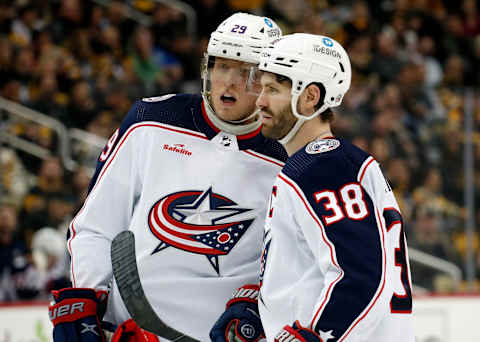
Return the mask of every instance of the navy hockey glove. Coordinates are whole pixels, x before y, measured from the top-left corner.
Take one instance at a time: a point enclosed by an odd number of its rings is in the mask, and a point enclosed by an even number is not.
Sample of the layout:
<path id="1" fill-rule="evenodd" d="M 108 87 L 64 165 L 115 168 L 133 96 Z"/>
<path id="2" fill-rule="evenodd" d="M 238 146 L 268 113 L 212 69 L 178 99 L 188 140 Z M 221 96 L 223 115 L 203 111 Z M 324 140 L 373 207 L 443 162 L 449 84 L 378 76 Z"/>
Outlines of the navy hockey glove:
<path id="1" fill-rule="evenodd" d="M 274 340 L 274 342 L 323 342 L 322 338 L 318 334 L 312 330 L 304 327 L 300 324 L 298 320 L 291 326 L 285 326 L 277 335 Z"/>
<path id="2" fill-rule="evenodd" d="M 51 291 L 55 301 L 49 308 L 49 316 L 54 326 L 53 333 L 53 338 L 54 342 L 105 342 L 105 337 L 101 327 L 100 321 L 103 316 L 106 304 L 106 300 L 108 295 L 106 291 L 97 291 L 87 288 L 67 288 L 57 291 Z"/>
<path id="3" fill-rule="evenodd" d="M 258 285 L 245 285 L 236 290 L 232 298 L 227 303 L 225 312 L 219 318 L 210 332 L 211 341 L 216 342 L 256 342 L 265 337 L 258 310 L 257 300 L 259 291 Z"/>

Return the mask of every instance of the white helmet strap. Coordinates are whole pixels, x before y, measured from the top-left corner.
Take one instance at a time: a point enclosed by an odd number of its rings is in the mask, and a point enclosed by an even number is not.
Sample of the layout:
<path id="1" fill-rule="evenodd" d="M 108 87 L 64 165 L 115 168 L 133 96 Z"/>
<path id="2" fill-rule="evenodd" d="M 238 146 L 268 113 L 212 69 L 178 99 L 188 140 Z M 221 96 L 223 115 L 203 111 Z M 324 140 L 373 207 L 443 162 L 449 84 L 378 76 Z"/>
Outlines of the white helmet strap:
<path id="1" fill-rule="evenodd" d="M 329 105 L 325 103 L 316 111 L 310 116 L 306 116 L 298 113 L 297 108 L 298 100 L 300 95 L 295 93 L 296 94 L 292 94 L 291 103 L 291 107 L 293 115 L 298 119 L 295 124 L 287 134 L 283 138 L 278 140 L 282 145 L 286 144 L 294 137 L 305 122 L 311 120 L 319 115 L 327 109 Z"/>
<path id="2" fill-rule="evenodd" d="M 259 116 L 260 109 L 258 109 L 256 110 L 246 117 L 242 119 L 236 120 L 230 120 L 226 122 L 228 122 L 232 123 L 237 124 L 243 123 L 253 118 L 258 115 Z"/>
<path id="3" fill-rule="evenodd" d="M 297 119 L 296 123 L 294 125 L 286 135 L 282 138 L 278 140 L 279 143 L 283 145 L 287 144 L 296 134 L 306 120 L 304 119 Z"/>

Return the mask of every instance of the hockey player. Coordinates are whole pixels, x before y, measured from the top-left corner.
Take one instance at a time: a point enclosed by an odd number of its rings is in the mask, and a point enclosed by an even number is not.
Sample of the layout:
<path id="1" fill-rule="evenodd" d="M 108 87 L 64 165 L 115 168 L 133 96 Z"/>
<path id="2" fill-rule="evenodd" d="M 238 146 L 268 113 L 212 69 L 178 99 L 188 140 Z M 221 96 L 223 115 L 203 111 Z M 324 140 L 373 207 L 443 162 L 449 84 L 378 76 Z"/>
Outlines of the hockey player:
<path id="1" fill-rule="evenodd" d="M 413 342 L 411 285 L 407 249 L 400 211 L 391 189 L 374 158 L 345 140 L 333 136 L 330 124 L 333 114 L 329 108 L 339 106 L 350 85 L 351 69 L 348 55 L 339 43 L 329 37 L 306 34 L 294 34 L 283 37 L 262 53 L 260 63 L 262 91 L 256 102 L 263 115 L 263 134 L 281 141 L 290 156 L 277 178 L 272 191 L 270 208 L 267 214 L 260 286 L 259 309 L 268 342 L 278 341 L 327 342 L 337 341 L 400 342 Z"/>
<path id="2" fill-rule="evenodd" d="M 256 95 L 246 91 L 246 83 L 252 67 L 257 65 L 261 48 L 282 33 L 271 19 L 238 12 L 225 20 L 211 36 L 203 68 L 203 95 L 176 94 L 144 99 L 134 104 L 121 126 L 112 136 L 100 155 L 85 203 L 70 225 L 67 245 L 71 256 L 71 275 L 73 288 L 55 293 L 56 304 L 51 306 L 50 313 L 55 325 L 54 338 L 56 342 L 68 340 L 70 334 L 100 336 L 99 322 L 103 318 L 98 312 L 105 289 L 109 291 L 104 320 L 117 325 L 129 319 L 129 314 L 120 297 L 116 282 L 112 280 L 110 249 L 112 239 L 121 231 L 130 230 L 135 234 L 137 264 L 146 296 L 157 314 L 168 325 L 201 341 L 208 341 L 210 329 L 225 309 L 225 304 L 235 290 L 244 286 L 248 290 L 258 283 L 265 213 L 273 181 L 287 156 L 281 145 L 261 135 L 261 120 L 255 106 Z M 244 341 L 257 340 L 263 333 L 258 313 L 245 310 L 244 315 L 256 330 L 241 329 L 242 322 L 230 320 L 223 326 Z M 237 296 L 235 302 L 228 307 L 242 312 L 250 299 Z M 135 332 L 130 322 L 122 328 Z"/>

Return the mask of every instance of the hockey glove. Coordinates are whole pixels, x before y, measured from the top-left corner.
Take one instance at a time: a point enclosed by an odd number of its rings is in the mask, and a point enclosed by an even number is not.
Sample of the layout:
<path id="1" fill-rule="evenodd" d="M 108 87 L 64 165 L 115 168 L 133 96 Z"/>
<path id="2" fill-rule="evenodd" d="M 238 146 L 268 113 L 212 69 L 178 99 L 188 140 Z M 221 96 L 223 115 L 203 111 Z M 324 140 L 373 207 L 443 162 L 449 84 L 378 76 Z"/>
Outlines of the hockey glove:
<path id="1" fill-rule="evenodd" d="M 298 320 L 291 326 L 285 326 L 277 335 L 274 340 L 274 342 L 323 342 L 322 338 L 318 334 L 312 330 L 304 327 L 300 324 Z"/>
<path id="2" fill-rule="evenodd" d="M 105 342 L 105 337 L 101 327 L 100 321 L 103 316 L 106 304 L 106 300 L 108 295 L 106 291 L 97 291 L 87 288 L 66 288 L 56 291 L 51 291 L 54 298 L 54 303 L 49 306 L 49 316 L 54 326 L 53 333 L 53 338 L 54 342 Z"/>
<path id="3" fill-rule="evenodd" d="M 159 340 L 157 336 L 151 333 L 140 328 L 133 320 L 134 319 L 129 319 L 121 324 L 116 330 L 110 342 L 158 342 Z"/>
<path id="4" fill-rule="evenodd" d="M 212 342 L 256 342 L 265 336 L 258 311 L 257 298 L 258 298 L 259 288 L 257 285 L 245 285 L 236 290 L 232 298 L 227 303 L 225 312 L 219 318 L 210 332 L 210 337 Z"/>

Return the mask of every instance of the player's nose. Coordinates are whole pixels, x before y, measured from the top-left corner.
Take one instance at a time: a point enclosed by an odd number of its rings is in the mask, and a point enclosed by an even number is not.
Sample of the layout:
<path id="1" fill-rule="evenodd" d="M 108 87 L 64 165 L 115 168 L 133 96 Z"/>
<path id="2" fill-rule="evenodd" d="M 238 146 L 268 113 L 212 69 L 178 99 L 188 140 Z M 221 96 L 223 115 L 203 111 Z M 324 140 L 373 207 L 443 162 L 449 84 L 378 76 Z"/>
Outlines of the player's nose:
<path id="1" fill-rule="evenodd" d="M 239 77 L 238 73 L 235 69 L 231 68 L 224 76 L 224 81 L 227 86 L 228 87 L 236 85 L 238 82 L 239 84 Z"/>
<path id="2" fill-rule="evenodd" d="M 266 107 L 267 105 L 267 100 L 265 95 L 264 94 L 263 89 L 258 97 L 257 96 L 256 102 L 256 106 L 261 109 Z"/>

